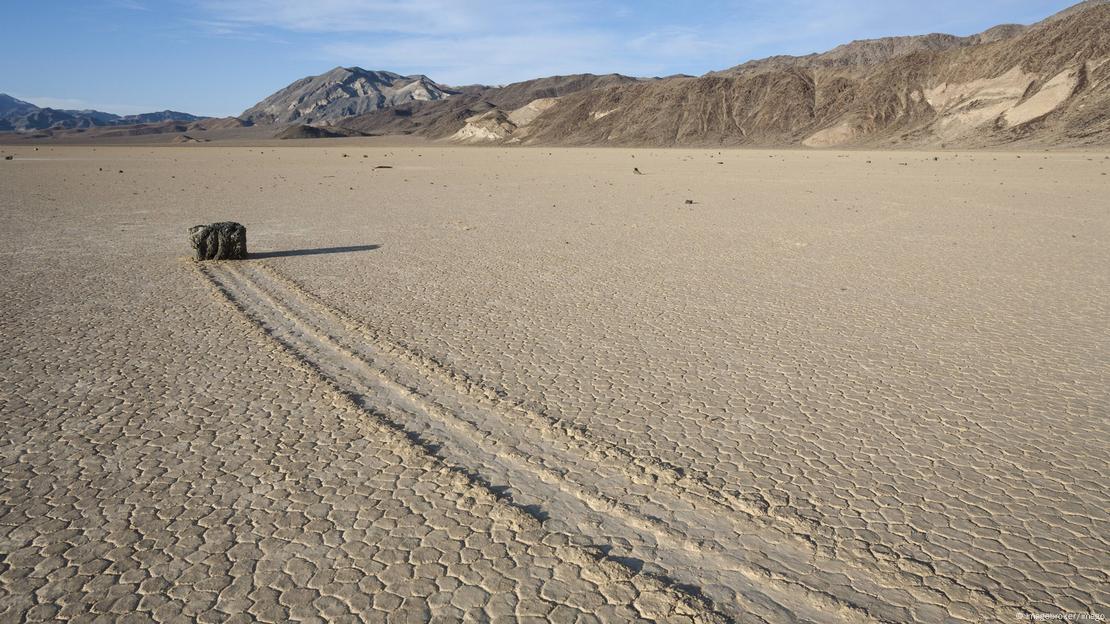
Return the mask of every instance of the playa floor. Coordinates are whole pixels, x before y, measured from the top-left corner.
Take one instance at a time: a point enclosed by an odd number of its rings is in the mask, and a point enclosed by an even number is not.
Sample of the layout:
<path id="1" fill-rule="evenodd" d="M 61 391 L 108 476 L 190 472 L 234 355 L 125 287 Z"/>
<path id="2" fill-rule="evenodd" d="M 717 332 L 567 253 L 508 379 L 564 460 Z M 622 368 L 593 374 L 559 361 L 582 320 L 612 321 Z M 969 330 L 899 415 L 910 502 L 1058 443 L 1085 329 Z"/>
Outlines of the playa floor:
<path id="1" fill-rule="evenodd" d="M 1 147 L 0 230 L 0 622 L 107 615 L 121 621 L 429 621 L 544 619 L 559 621 L 948 622 L 1012 621 L 1035 613 L 1108 611 L 1110 514 L 1110 159 L 1104 153 L 867 152 L 466 148 L 353 142 L 295 146 Z M 200 265 L 189 260 L 187 227 L 222 219 L 245 223 L 252 260 Z"/>

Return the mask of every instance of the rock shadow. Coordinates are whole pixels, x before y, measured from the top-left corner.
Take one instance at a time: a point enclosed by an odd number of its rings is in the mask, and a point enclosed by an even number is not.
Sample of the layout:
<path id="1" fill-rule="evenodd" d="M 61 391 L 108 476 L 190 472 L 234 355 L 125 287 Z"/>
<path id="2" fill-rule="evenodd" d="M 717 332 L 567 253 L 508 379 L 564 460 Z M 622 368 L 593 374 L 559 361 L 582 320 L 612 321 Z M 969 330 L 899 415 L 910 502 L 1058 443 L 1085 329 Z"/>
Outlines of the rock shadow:
<path id="1" fill-rule="evenodd" d="M 333 254 L 362 252 L 375 250 L 381 247 L 381 245 L 375 244 L 365 245 L 345 246 L 301 249 L 277 251 L 257 252 L 249 252 L 246 259 L 260 259 L 303 256 Z"/>

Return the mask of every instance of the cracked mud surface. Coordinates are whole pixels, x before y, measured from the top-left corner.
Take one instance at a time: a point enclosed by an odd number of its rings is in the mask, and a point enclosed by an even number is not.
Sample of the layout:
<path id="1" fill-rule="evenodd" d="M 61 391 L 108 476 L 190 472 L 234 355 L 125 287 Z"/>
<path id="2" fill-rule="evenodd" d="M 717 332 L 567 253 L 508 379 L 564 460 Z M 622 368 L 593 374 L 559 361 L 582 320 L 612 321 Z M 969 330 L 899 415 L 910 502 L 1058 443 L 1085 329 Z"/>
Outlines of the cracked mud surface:
<path id="1" fill-rule="evenodd" d="M 302 621 L 512 619 L 809 622 L 1012 621 L 1024 613 L 1106 611 L 1110 415 L 1107 176 L 1104 155 L 849 153 L 343 147 L 339 148 L 52 148 L 7 162 L 0 169 L 0 235 L 6 243 L 0 354 L 0 620 L 68 619 L 103 614 L 149 619 Z M 259 260 L 198 265 L 188 261 L 187 225 L 223 219 L 243 222 Z"/>

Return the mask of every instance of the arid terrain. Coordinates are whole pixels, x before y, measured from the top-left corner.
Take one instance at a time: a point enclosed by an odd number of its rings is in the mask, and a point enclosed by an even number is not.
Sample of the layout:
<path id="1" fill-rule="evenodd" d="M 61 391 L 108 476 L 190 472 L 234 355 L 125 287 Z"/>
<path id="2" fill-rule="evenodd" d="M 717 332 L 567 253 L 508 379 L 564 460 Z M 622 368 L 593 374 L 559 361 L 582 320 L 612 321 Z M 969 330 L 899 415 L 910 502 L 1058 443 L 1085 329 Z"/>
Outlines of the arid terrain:
<path id="1" fill-rule="evenodd" d="M 1 146 L 0 226 L 4 267 L 0 282 L 0 622 L 107 616 L 114 621 L 471 621 L 1009 622 L 1041 613 L 1107 613 L 1110 606 L 1110 419 L 1110 155 L 1104 152 L 921 152 L 484 148 L 341 139 L 274 146 Z M 246 224 L 251 260 L 198 264 L 189 259 L 188 226 L 228 219 Z"/>
<path id="2" fill-rule="evenodd" d="M 140 142 L 154 134 L 179 143 L 199 143 L 245 135 L 257 138 L 300 139 L 406 135 L 458 144 L 556 146 L 827 148 L 854 149 L 1107 149 L 1110 135 L 1110 0 L 1085 0 L 1032 24 L 1001 24 L 968 36 L 934 33 L 849 41 L 828 51 L 800 56 L 778 55 L 695 76 L 634 77 L 617 74 L 546 76 L 502 86 L 478 85 L 450 87 L 424 76 L 344 66 L 293 81 L 235 117 L 208 120 L 170 110 L 124 118 L 106 113 L 44 109 L 0 93 L 0 143 L 70 144 L 104 140 Z"/>

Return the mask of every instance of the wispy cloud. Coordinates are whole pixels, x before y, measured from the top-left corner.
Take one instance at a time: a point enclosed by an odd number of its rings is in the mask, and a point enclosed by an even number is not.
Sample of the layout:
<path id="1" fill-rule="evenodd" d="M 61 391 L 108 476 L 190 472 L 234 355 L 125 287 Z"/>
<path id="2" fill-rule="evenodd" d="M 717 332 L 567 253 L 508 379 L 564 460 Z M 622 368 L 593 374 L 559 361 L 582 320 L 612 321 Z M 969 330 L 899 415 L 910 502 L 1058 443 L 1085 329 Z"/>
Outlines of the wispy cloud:
<path id="1" fill-rule="evenodd" d="M 447 35 L 497 30 L 510 31 L 527 23 L 557 27 L 584 17 L 585 2 L 557 2 L 529 0 L 317 0 L 310 2 L 300 0 L 201 0 L 199 4 L 202 9 L 229 22 L 269 27 L 299 32 L 330 33 L 397 33 L 415 35 Z"/>
<path id="2" fill-rule="evenodd" d="M 463 37 L 412 36 L 380 43 L 337 42 L 321 47 L 321 57 L 343 64 L 371 64 L 377 67 L 396 68 L 407 73 L 419 72 L 428 74 L 439 80 L 456 84 L 464 84 L 494 81 L 504 83 L 545 75 L 591 71 L 597 68 L 599 58 L 612 56 L 613 41 L 603 33 L 572 33 L 486 34 Z"/>
<path id="3" fill-rule="evenodd" d="M 653 57 L 689 59 L 730 51 L 736 49 L 726 42 L 706 37 L 705 33 L 689 27 L 664 27 L 637 36 L 628 40 L 626 46 L 627 50 L 641 57 Z"/>
<path id="4" fill-rule="evenodd" d="M 287 43 L 278 34 L 268 31 L 262 31 L 253 25 L 240 22 L 214 19 L 203 19 L 187 18 L 182 20 L 190 33 L 198 33 L 204 36 L 245 41 L 264 41 L 272 43 Z"/>
<path id="5" fill-rule="evenodd" d="M 692 27 L 652 24 L 645 28 L 634 23 L 639 10 L 635 5 L 572 0 L 318 0 L 308 3 L 298 0 L 201 0 L 198 5 L 207 18 L 194 22 L 209 34 L 240 38 L 251 32 L 294 33 L 319 41 L 318 35 L 327 35 L 327 40 L 316 43 L 305 53 L 320 59 L 322 64 L 352 64 L 428 74 L 439 80 L 455 84 L 479 82 L 508 82 L 558 73 L 614 71 L 642 75 L 665 73 L 675 66 L 698 66 L 709 56 L 727 54 L 735 34 L 711 39 Z"/>
<path id="6" fill-rule="evenodd" d="M 609 72 L 649 75 L 679 72 L 693 73 L 722 68 L 765 54 L 818 52 L 856 37 L 928 32 L 927 22 L 955 26 L 935 16 L 952 13 L 970 17 L 966 23 L 976 23 L 975 15 L 999 15 L 1000 5 L 1014 0 L 982 0 L 970 8 L 963 0 L 935 0 L 927 9 L 918 3 L 892 1 L 878 4 L 871 0 L 705 0 L 691 11 L 664 0 L 418 0 L 193 0 L 201 17 L 192 21 L 208 35 L 239 38 L 288 36 L 305 46 L 304 56 L 320 59 L 321 64 L 354 64 L 409 73 L 422 72 L 447 83 L 506 82 L 556 73 Z"/>
<path id="7" fill-rule="evenodd" d="M 148 11 L 152 9 L 149 6 L 140 0 L 109 0 L 108 5 L 111 7 L 136 11 Z"/>

